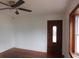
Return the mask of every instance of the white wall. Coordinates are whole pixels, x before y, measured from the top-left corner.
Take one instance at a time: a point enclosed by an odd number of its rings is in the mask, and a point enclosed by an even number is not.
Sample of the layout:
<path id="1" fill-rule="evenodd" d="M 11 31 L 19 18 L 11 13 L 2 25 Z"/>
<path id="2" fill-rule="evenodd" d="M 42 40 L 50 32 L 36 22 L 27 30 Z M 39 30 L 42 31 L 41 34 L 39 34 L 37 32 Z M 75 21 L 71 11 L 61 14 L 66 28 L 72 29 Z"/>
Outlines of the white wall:
<path id="1" fill-rule="evenodd" d="M 65 27 L 64 28 L 65 32 L 64 30 L 65 35 L 64 33 L 63 44 L 63 53 L 65 56 L 66 57 L 70 57 L 69 54 L 69 49 L 68 51 L 69 47 L 69 15 L 74 8 L 76 7 L 79 2 L 79 0 L 71 0 L 71 2 L 68 7 L 68 8 L 64 17 L 64 25 Z"/>
<path id="2" fill-rule="evenodd" d="M 13 26 L 10 21 L 11 21 L 11 17 L 3 15 L 0 15 L 0 52 L 2 52 L 10 48 L 12 48 L 14 43 L 13 44 L 14 37 L 13 30 Z"/>
<path id="3" fill-rule="evenodd" d="M 15 33 L 15 39 L 16 37 L 15 42 L 15 47 L 20 48 L 32 50 L 44 52 L 47 52 L 47 20 L 62 20 L 63 18 L 62 17 L 64 16 L 60 15 L 48 15 L 44 16 L 40 15 L 42 16 L 38 15 L 34 15 L 36 16 L 30 15 L 21 16 L 23 15 L 14 17 L 16 19 L 14 19 Z"/>
<path id="4" fill-rule="evenodd" d="M 0 15 L 0 53 L 11 48 L 15 47 L 19 48 L 32 50 L 44 52 L 47 52 L 47 20 L 62 20 L 63 15 L 62 17 L 62 15 L 57 15 L 53 14 L 55 15 L 44 15 L 46 16 L 42 15 L 22 15 L 24 16 L 20 15 L 13 17 L 5 15 Z"/>

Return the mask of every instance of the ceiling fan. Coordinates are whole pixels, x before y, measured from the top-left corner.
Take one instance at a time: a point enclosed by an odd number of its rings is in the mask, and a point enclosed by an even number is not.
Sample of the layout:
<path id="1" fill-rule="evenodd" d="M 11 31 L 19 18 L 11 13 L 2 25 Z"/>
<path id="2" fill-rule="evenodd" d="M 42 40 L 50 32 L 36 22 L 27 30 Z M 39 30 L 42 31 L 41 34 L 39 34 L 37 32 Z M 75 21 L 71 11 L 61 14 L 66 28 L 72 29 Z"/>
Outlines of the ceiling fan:
<path id="1" fill-rule="evenodd" d="M 32 10 L 22 8 L 18 7 L 25 3 L 25 1 L 21 0 L 20 0 L 16 2 L 14 1 L 8 1 L 8 4 L 4 3 L 0 1 L 0 3 L 4 5 L 9 6 L 8 8 L 1 8 L 0 10 L 4 10 L 11 9 L 15 9 L 17 11 L 15 12 L 17 16 L 19 13 L 18 9 L 19 10 L 20 10 L 28 12 L 32 12 Z"/>

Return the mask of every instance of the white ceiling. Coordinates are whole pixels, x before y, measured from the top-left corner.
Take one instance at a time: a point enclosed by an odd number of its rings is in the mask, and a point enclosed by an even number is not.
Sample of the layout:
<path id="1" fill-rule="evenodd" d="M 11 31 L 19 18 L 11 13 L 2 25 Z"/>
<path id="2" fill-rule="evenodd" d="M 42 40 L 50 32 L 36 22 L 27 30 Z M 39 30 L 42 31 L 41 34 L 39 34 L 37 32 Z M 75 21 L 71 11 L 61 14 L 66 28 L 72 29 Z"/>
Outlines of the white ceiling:
<path id="1" fill-rule="evenodd" d="M 25 12 L 23 11 L 18 11 L 22 14 L 37 14 L 35 15 L 40 14 L 64 14 L 65 11 L 69 2 L 69 0 L 24 0 L 25 2 L 26 3 L 21 6 L 19 6 L 27 9 L 31 9 L 32 11 L 32 13 Z M 5 11 L 0 11 L 0 13 L 11 14 L 9 13 L 13 14 L 15 10 L 14 11 L 12 10 L 3 10 Z M 6 7 L 8 6 L 5 6 L 1 4 L 0 3 L 0 8 Z M 11 1 L 9 0 L 0 0 L 1 1 L 7 3 L 7 1 Z M 13 1 L 17 1 L 19 0 L 15 0 Z M 13 12 L 12 13 L 12 11 L 13 11 Z"/>

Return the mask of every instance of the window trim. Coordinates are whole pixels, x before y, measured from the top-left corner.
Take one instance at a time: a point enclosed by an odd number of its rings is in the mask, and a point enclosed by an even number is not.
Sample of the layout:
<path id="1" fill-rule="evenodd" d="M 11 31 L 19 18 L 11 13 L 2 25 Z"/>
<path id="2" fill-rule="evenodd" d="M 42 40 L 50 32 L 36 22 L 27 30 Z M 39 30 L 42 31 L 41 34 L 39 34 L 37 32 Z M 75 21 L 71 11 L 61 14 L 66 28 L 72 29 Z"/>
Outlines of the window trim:
<path id="1" fill-rule="evenodd" d="M 76 53 L 75 55 L 75 16 L 78 15 L 79 15 L 79 14 L 75 14 L 75 12 L 79 7 L 79 3 L 75 8 L 70 14 L 69 17 L 69 53 L 72 58 L 77 57 L 79 58 L 79 57 Z"/>

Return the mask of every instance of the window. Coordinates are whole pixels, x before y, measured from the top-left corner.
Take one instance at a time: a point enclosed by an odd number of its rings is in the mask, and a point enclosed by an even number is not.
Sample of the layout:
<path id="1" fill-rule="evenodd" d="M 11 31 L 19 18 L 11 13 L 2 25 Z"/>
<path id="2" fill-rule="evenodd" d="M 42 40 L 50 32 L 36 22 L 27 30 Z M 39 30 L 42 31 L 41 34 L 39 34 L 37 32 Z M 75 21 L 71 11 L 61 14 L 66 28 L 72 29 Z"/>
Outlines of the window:
<path id="1" fill-rule="evenodd" d="M 75 53 L 78 54 L 79 54 L 79 16 L 76 16 L 75 19 Z"/>
<path id="2" fill-rule="evenodd" d="M 53 26 L 52 30 L 54 31 L 52 31 L 53 33 L 52 39 L 53 43 L 56 43 L 57 41 L 57 26 Z"/>
<path id="3" fill-rule="evenodd" d="M 72 11 L 70 15 L 69 26 L 69 35 L 70 43 L 69 48 L 69 52 L 72 58 L 73 57 L 78 57 L 79 59 L 79 3 L 76 8 Z"/>

